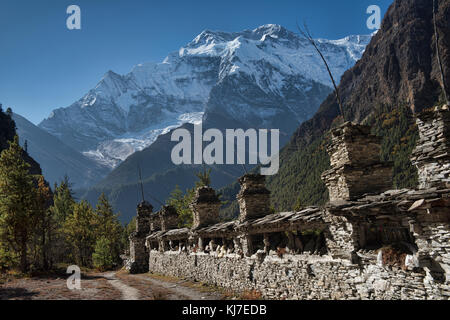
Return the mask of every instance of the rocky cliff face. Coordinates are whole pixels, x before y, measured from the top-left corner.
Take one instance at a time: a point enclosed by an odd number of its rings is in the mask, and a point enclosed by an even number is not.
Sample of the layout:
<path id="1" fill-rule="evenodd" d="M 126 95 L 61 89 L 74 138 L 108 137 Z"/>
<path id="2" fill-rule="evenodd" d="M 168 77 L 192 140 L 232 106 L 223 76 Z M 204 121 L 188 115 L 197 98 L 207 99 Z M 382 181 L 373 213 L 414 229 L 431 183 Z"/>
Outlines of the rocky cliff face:
<path id="1" fill-rule="evenodd" d="M 343 74 L 339 88 L 344 105 L 346 120 L 363 121 L 379 104 L 397 105 L 401 103 L 408 103 L 413 112 L 418 112 L 433 105 L 439 98 L 441 91 L 432 18 L 432 0 L 397 0 L 389 8 L 383 20 L 381 28 L 368 45 L 364 54 L 354 67 Z M 294 135 L 296 139 L 307 140 L 312 136 L 316 136 L 330 127 L 331 123 L 338 115 L 338 107 L 334 95 L 330 95 L 321 105 L 316 115 L 309 121 L 301 125 Z M 440 0 L 436 2 L 438 9 L 437 22 L 442 58 L 447 84 L 450 81 L 450 1 Z"/>

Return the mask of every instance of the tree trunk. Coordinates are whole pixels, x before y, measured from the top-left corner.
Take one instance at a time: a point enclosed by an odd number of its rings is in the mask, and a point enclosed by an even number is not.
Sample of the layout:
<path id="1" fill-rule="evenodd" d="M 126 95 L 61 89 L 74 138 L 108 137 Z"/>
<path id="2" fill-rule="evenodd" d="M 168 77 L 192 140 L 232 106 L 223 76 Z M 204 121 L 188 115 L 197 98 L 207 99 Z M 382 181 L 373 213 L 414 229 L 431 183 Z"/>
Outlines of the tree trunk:
<path id="1" fill-rule="evenodd" d="M 44 221 L 42 228 L 42 265 L 44 270 L 48 270 L 47 252 L 46 239 L 46 231 L 45 233 L 46 227 L 45 228 L 45 223 Z"/>
<path id="2" fill-rule="evenodd" d="M 24 234 L 21 239 L 20 250 L 20 268 L 22 273 L 26 273 L 28 270 L 27 251 L 27 238 Z"/>

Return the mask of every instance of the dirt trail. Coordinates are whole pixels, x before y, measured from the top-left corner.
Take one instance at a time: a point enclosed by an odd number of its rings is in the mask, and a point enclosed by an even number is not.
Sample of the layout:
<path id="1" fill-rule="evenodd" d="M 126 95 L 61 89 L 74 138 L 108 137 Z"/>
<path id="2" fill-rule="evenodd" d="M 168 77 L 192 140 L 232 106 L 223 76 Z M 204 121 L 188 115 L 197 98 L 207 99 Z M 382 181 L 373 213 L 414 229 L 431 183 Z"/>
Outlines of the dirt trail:
<path id="1" fill-rule="evenodd" d="M 125 284 L 121 281 L 116 278 L 116 274 L 115 272 L 111 272 L 103 275 L 108 282 L 111 285 L 122 293 L 122 300 L 139 300 L 140 295 L 138 290 Z"/>
<path id="2" fill-rule="evenodd" d="M 185 281 L 171 279 L 168 281 L 162 279 L 151 277 L 147 274 L 137 275 L 131 275 L 122 271 L 117 272 L 95 273 L 81 274 L 81 290 L 68 290 L 66 282 L 68 275 L 60 274 L 53 276 L 46 276 L 16 279 L 14 278 L 10 279 L 4 283 L 0 283 L 0 300 L 112 300 L 219 300 L 225 298 L 220 293 L 193 287 L 193 285 Z"/>
<path id="3" fill-rule="evenodd" d="M 147 275 L 129 275 L 132 277 L 143 280 L 150 284 L 150 287 L 161 287 L 171 292 L 174 297 L 170 297 L 171 300 L 177 300 L 176 296 L 177 297 L 182 300 L 218 300 L 223 299 L 223 295 L 217 292 L 203 292 L 197 289 L 182 285 L 187 282 L 182 280 L 175 282 L 169 282 L 158 279 L 151 278 Z"/>

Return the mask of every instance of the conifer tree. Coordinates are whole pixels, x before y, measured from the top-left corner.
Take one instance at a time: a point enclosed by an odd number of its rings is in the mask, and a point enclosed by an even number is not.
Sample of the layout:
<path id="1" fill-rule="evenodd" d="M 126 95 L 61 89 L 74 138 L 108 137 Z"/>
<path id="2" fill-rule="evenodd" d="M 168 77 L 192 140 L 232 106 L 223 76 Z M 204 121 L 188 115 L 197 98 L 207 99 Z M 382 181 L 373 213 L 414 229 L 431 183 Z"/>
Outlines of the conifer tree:
<path id="1" fill-rule="evenodd" d="M 11 108 L 9 106 L 6 111 L 6 113 L 11 119 L 13 114 L 13 113 Z"/>
<path id="2" fill-rule="evenodd" d="M 20 270 L 25 273 L 28 269 L 28 261 L 27 254 L 29 241 L 33 230 L 35 189 L 32 176 L 29 173 L 29 164 L 23 160 L 23 150 L 20 146 L 17 134 L 11 142 L 9 148 L 2 151 L 0 158 L 0 233 L 1 241 L 7 243 L 13 251 L 17 252 L 20 258 Z"/>
<path id="3" fill-rule="evenodd" d="M 114 243 L 107 238 L 103 236 L 97 240 L 92 258 L 93 258 L 93 263 L 95 268 L 99 269 L 100 271 L 104 271 L 112 268 L 115 264 L 117 259 L 115 255 L 114 250 L 112 250 Z"/>
<path id="4" fill-rule="evenodd" d="M 176 185 L 175 189 L 171 192 L 169 199 L 167 200 L 167 204 L 174 207 L 178 213 L 179 221 L 179 227 L 189 227 L 192 223 L 192 212 L 189 206 L 193 199 L 195 193 L 195 189 L 188 189 L 184 195 L 181 189 Z"/>
<path id="5" fill-rule="evenodd" d="M 41 266 L 46 270 L 50 269 L 51 250 L 53 234 L 57 228 L 57 224 L 50 208 L 52 201 L 52 194 L 50 189 L 46 183 L 43 176 L 39 176 L 37 185 L 36 196 L 36 218 L 35 225 L 38 242 L 37 246 L 40 253 L 41 261 Z"/>
<path id="6" fill-rule="evenodd" d="M 55 184 L 53 199 L 53 204 L 50 209 L 50 215 L 52 218 L 54 231 L 51 232 L 52 252 L 52 258 L 54 261 L 72 263 L 71 257 L 66 253 L 72 251 L 72 245 L 68 243 L 65 234 L 64 226 L 67 218 L 73 214 L 74 207 L 76 203 L 73 197 L 73 193 L 67 176 L 59 185 Z"/>
<path id="7" fill-rule="evenodd" d="M 120 258 L 120 254 L 122 249 L 122 245 L 121 238 L 123 230 L 118 219 L 118 215 L 114 214 L 113 209 L 104 193 L 102 193 L 99 198 L 97 203 L 96 210 L 96 236 L 98 241 L 103 238 L 104 239 L 99 245 L 104 252 L 105 248 L 105 243 L 108 243 L 110 258 L 111 256 L 114 263 L 118 263 Z"/>
<path id="8" fill-rule="evenodd" d="M 102 193 L 99 198 L 97 203 L 96 210 L 97 229 L 97 233 L 99 237 L 115 237 L 119 231 L 119 227 L 120 225 L 118 221 L 117 216 L 113 211 L 113 209 L 104 193 Z"/>
<path id="9" fill-rule="evenodd" d="M 136 228 L 136 217 L 134 216 L 128 224 L 127 223 L 123 229 L 121 241 L 122 245 L 125 250 L 128 250 L 129 246 L 129 238 L 132 233 L 135 232 Z"/>
<path id="10" fill-rule="evenodd" d="M 196 182 L 196 187 L 203 186 L 210 186 L 211 182 L 210 174 L 212 169 L 211 168 L 207 169 L 203 167 L 202 171 L 196 173 L 196 177 L 200 180 Z"/>
<path id="11" fill-rule="evenodd" d="M 69 181 L 66 176 L 65 179 L 61 182 L 59 186 L 55 185 L 54 199 L 54 203 L 51 209 L 56 218 L 63 224 L 66 218 L 72 214 L 74 205 L 75 205 L 75 201 L 73 197 L 73 191 L 71 190 L 71 186 Z"/>
<path id="12" fill-rule="evenodd" d="M 67 241 L 71 247 L 73 257 L 76 263 L 81 266 L 90 266 L 92 255 L 96 241 L 95 233 L 96 219 L 94 211 L 88 202 L 83 200 L 79 203 L 76 203 L 73 208 L 73 213 L 67 217 L 64 226 L 64 231 Z"/>

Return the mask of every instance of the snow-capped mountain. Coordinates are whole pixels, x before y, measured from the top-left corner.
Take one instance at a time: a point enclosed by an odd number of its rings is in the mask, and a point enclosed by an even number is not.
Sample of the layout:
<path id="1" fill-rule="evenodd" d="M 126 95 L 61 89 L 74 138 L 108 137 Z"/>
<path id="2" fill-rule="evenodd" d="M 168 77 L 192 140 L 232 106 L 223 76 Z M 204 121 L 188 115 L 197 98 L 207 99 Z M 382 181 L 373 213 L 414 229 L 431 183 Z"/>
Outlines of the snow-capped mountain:
<path id="1" fill-rule="evenodd" d="M 138 65 L 125 75 L 119 75 L 111 71 L 107 72 L 101 81 L 81 99 L 68 107 L 54 110 L 39 126 L 90 158 L 107 165 L 114 167 L 133 153 L 151 145 L 159 135 L 188 122 L 208 121 L 211 126 L 233 123 L 244 126 L 287 128 L 285 133 L 290 134 L 299 124 L 312 116 L 322 101 L 331 90 L 331 84 L 322 61 L 308 41 L 278 25 L 265 25 L 256 29 L 233 33 L 204 31 L 184 47 L 172 53 L 161 63 L 147 63 Z M 330 65 L 336 80 L 360 58 L 372 36 L 351 36 L 338 40 L 318 39 L 319 45 Z"/>

